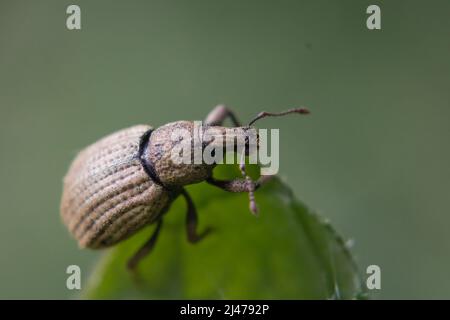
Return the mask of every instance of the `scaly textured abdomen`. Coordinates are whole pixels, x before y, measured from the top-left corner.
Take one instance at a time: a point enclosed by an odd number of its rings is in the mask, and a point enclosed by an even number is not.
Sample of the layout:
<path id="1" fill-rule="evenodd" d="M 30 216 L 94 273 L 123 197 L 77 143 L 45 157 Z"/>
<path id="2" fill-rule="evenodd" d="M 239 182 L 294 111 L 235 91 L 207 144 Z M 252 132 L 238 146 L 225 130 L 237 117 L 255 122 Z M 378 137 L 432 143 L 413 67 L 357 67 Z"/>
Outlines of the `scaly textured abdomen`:
<path id="1" fill-rule="evenodd" d="M 102 139 L 81 151 L 73 162 L 64 180 L 64 186 L 61 207 L 61 215 L 64 222 L 81 247 L 98 248 L 110 246 L 126 238 L 142 227 L 154 221 L 170 201 L 169 194 L 160 186 L 154 183 L 145 172 L 139 160 L 139 142 L 143 134 L 152 127 L 144 125 L 140 125 L 119 131 Z"/>

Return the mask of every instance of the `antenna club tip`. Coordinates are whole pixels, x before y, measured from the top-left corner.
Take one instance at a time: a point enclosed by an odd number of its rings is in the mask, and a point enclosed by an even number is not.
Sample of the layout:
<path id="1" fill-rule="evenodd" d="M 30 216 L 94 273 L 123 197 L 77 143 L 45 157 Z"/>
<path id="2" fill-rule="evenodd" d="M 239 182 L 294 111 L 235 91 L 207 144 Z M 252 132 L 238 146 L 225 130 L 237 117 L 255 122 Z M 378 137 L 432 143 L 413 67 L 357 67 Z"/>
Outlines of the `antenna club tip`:
<path id="1" fill-rule="evenodd" d="M 300 114 L 309 114 L 312 113 L 308 110 L 310 109 L 304 108 L 298 108 L 297 110 L 299 111 L 296 111 Z"/>

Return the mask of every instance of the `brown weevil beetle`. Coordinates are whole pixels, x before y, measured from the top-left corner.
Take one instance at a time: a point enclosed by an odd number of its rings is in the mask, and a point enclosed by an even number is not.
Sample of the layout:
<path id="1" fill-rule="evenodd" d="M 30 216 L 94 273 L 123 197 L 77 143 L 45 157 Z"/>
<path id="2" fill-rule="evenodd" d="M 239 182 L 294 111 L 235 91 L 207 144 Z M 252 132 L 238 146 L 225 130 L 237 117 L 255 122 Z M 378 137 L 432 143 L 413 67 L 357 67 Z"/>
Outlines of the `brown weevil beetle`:
<path id="1" fill-rule="evenodd" d="M 241 171 L 245 179 L 219 180 L 212 177 L 212 170 L 216 164 L 174 164 L 169 154 L 176 143 L 171 138 L 171 133 L 178 128 L 192 132 L 195 123 L 191 121 L 176 121 L 154 129 L 147 125 L 139 125 L 116 132 L 94 143 L 80 152 L 72 163 L 65 178 L 61 203 L 61 217 L 70 232 L 77 240 L 80 247 L 98 249 L 111 246 L 127 238 L 145 226 L 156 223 L 156 228 L 151 237 L 131 258 L 128 263 L 128 268 L 134 269 L 142 258 L 150 252 L 155 243 L 161 228 L 164 214 L 168 211 L 171 203 L 181 194 L 187 202 L 187 211 L 186 228 L 188 241 L 194 243 L 201 239 L 208 231 L 198 234 L 196 230 L 198 220 L 195 205 L 183 186 L 204 181 L 230 192 L 249 192 L 251 211 L 257 212 L 253 193 L 269 176 L 263 176 L 257 181 L 252 181 L 245 173 L 245 161 L 241 161 Z M 232 111 L 223 105 L 219 105 L 208 115 L 203 123 L 205 127 L 214 127 L 226 135 L 227 129 L 221 126 L 227 117 L 231 120 L 235 128 L 249 129 L 255 121 L 268 116 L 279 116 L 292 113 L 307 114 L 309 110 L 302 108 L 292 109 L 279 113 L 262 112 L 243 128 Z"/>

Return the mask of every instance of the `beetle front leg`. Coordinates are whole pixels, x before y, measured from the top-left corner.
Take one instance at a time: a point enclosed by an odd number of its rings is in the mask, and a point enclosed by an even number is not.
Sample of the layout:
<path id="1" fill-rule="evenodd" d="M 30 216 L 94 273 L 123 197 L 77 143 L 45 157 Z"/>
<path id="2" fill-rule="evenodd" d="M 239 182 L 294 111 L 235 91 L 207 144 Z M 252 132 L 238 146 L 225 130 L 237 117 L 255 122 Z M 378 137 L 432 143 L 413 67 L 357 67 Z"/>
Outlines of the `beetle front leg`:
<path id="1" fill-rule="evenodd" d="M 235 127 L 241 127 L 241 123 L 237 119 L 233 111 L 223 105 L 218 105 L 210 112 L 204 121 L 206 125 L 214 126 L 222 124 L 226 118 L 230 118 Z M 246 189 L 245 190 L 249 195 L 250 209 L 253 214 L 257 214 L 257 208 L 254 195 L 255 187 L 255 182 L 246 174 L 245 165 L 245 148 L 241 156 L 241 162 L 239 167 L 242 174 L 245 180 Z"/>
<path id="2" fill-rule="evenodd" d="M 156 228 L 151 237 L 128 261 L 127 266 L 128 269 L 133 271 L 141 260 L 150 253 L 154 246 L 159 235 L 162 224 L 162 219 L 159 219 Z"/>
<path id="3" fill-rule="evenodd" d="M 208 114 L 204 122 L 207 125 L 211 126 L 215 126 L 222 125 L 223 122 L 229 117 L 235 127 L 239 127 L 242 125 L 241 124 L 235 115 L 234 112 L 224 105 L 218 105 Z"/>
<path id="4" fill-rule="evenodd" d="M 190 243 L 195 243 L 199 241 L 203 238 L 209 233 L 211 232 L 211 228 L 208 228 L 200 234 L 197 233 L 198 218 L 196 209 L 192 199 L 185 189 L 182 189 L 181 193 L 184 197 L 186 201 L 187 205 L 186 226 L 187 238 Z"/>
<path id="5" fill-rule="evenodd" d="M 249 194 L 250 210 L 255 214 L 257 213 L 257 209 L 256 202 L 254 196 L 254 191 L 273 178 L 275 176 L 262 176 L 255 182 L 247 178 L 247 177 L 243 179 L 223 180 L 216 179 L 212 177 L 209 178 L 205 181 L 208 183 L 229 192 L 239 193 L 240 192 L 248 192 Z"/>
<path id="6" fill-rule="evenodd" d="M 207 184 L 208 183 L 215 186 L 220 188 L 226 191 L 236 193 L 247 192 L 249 191 L 248 182 L 244 179 L 238 179 L 226 180 L 216 179 L 211 177 L 206 180 Z M 261 176 L 258 180 L 254 182 L 255 190 L 259 188 L 275 176 Z"/>

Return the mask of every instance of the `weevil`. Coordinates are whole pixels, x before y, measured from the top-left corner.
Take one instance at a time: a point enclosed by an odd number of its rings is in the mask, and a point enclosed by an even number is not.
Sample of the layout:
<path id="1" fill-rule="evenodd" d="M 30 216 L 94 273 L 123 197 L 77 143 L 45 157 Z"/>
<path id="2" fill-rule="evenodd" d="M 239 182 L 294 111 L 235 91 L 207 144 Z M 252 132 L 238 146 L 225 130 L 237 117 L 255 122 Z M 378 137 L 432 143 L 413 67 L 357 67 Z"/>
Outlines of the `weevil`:
<path id="1" fill-rule="evenodd" d="M 194 121 L 175 121 L 157 128 L 146 125 L 137 125 L 111 134 L 80 151 L 72 163 L 64 179 L 60 213 L 63 221 L 81 248 L 101 249 L 112 246 L 132 235 L 142 228 L 150 224 L 157 224 L 150 238 L 129 260 L 127 266 L 131 270 L 135 269 L 141 259 L 151 251 L 155 244 L 161 229 L 164 215 L 168 212 L 170 205 L 177 197 L 182 196 L 186 200 L 187 206 L 186 224 L 187 240 L 192 243 L 196 243 L 209 233 L 210 229 L 197 233 L 198 220 L 195 206 L 184 186 L 204 181 L 229 192 L 248 192 L 250 201 L 250 211 L 256 212 L 254 193 L 271 176 L 262 176 L 255 182 L 245 173 L 245 161 L 241 160 L 240 168 L 244 178 L 229 180 L 215 179 L 211 173 L 216 164 L 195 163 L 185 164 L 175 164 L 170 156 L 176 142 L 171 139 L 171 134 L 174 130 L 181 129 L 193 133 Z M 222 126 L 225 119 L 230 119 L 234 127 L 248 130 L 257 120 L 270 116 L 280 116 L 293 113 L 304 114 L 310 113 L 306 108 L 297 108 L 278 113 L 261 112 L 246 126 L 242 126 L 233 112 L 224 105 L 219 105 L 212 110 L 203 122 L 206 127 L 215 127 L 225 135 L 228 131 Z"/>

